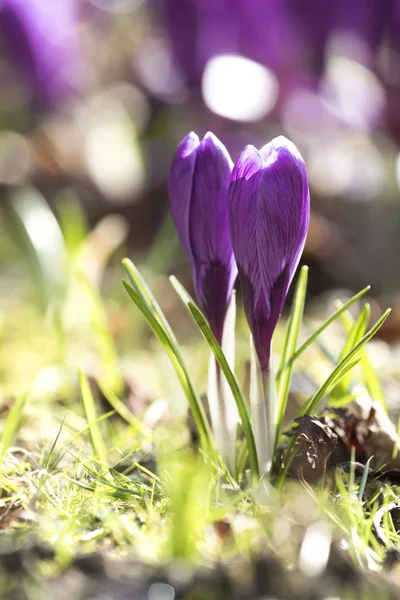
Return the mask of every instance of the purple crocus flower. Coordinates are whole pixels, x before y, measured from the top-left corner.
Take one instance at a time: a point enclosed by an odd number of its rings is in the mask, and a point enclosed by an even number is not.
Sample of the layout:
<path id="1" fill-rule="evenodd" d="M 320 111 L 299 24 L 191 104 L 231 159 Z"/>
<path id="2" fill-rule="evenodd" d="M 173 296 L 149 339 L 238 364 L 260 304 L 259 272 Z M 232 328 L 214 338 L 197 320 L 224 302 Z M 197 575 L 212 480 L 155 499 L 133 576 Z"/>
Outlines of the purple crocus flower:
<path id="1" fill-rule="evenodd" d="M 193 131 L 179 144 L 172 162 L 168 182 L 171 212 L 182 247 L 192 264 L 195 290 L 200 305 L 203 310 L 218 341 L 222 340 L 223 325 L 237 273 L 230 240 L 227 205 L 227 192 L 233 164 L 225 146 L 209 131 L 201 141 Z"/>
<path id="2" fill-rule="evenodd" d="M 233 169 L 228 194 L 229 221 L 233 248 L 238 267 L 245 310 L 262 371 L 267 371 L 269 364 L 272 335 L 283 308 L 287 293 L 303 249 L 309 224 L 309 190 L 305 164 L 295 145 L 281 135 L 259 150 L 249 145 L 241 153 Z"/>
<path id="3" fill-rule="evenodd" d="M 48 106 L 64 100 L 81 89 L 83 83 L 78 26 L 78 0 L 0 0 L 0 26 L 1 46 L 7 57 L 26 82 L 31 86 L 34 100 L 42 105 Z"/>

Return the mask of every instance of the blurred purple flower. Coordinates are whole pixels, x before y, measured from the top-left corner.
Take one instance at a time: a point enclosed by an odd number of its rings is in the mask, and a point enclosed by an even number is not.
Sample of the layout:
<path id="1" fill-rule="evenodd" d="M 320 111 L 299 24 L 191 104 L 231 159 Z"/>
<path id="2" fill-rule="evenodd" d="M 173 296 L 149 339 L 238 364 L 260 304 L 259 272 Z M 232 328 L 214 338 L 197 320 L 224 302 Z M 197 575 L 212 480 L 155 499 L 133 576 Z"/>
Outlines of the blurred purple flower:
<path id="1" fill-rule="evenodd" d="M 240 155 L 233 169 L 228 194 L 229 221 L 233 248 L 238 267 L 245 310 L 262 370 L 268 369 L 272 336 L 283 307 L 287 293 L 303 249 L 309 224 L 309 190 L 305 164 L 295 145 L 281 135 L 259 150 L 252 146 L 247 146 Z"/>
<path id="2" fill-rule="evenodd" d="M 252 59 L 278 72 L 295 71 L 298 64 L 298 58 L 302 51 L 302 40 L 298 39 L 295 23 L 286 6 L 287 0 L 252 0 L 251 9 L 247 0 L 166 0 L 163 4 L 165 19 L 176 58 L 182 69 L 190 86 L 195 87 L 200 84 L 205 66 L 212 57 L 222 54 L 236 54 Z"/>
<path id="3" fill-rule="evenodd" d="M 212 330 L 217 339 L 221 342 L 224 322 L 234 283 L 237 273 L 230 240 L 227 205 L 227 191 L 233 164 L 225 146 L 209 131 L 201 141 L 193 131 L 179 144 L 172 162 L 168 182 L 171 212 L 181 244 L 192 265 L 195 290 L 200 305 L 209 321 Z"/>
<path id="4" fill-rule="evenodd" d="M 279 84 L 278 98 L 274 106 L 274 114 L 286 118 L 287 103 L 294 104 L 300 90 L 319 92 L 319 83 L 329 69 L 332 73 L 331 58 L 339 56 L 360 63 L 382 78 L 382 43 L 387 47 L 388 34 L 395 19 L 396 0 L 303 0 L 242 0 L 163 0 L 162 5 L 166 24 L 175 58 L 182 71 L 183 79 L 191 90 L 199 94 L 204 71 L 210 60 L 218 55 L 231 54 L 238 55 L 254 60 L 274 72 Z M 379 121 L 380 111 L 370 120 L 373 126 Z"/>
<path id="5" fill-rule="evenodd" d="M 350 2 L 347 0 L 339 0 L 331 5 L 330 17 L 331 27 L 333 31 L 348 35 L 351 39 L 354 46 L 355 53 L 354 57 L 373 66 L 377 56 L 378 49 L 392 22 L 394 17 L 395 5 L 395 0 L 386 0 L 384 3 L 379 0 L 353 0 Z M 360 42 L 363 44 L 364 56 L 360 55 L 357 46 Z"/>
<path id="6" fill-rule="evenodd" d="M 78 0 L 0 0 L 0 37 L 3 50 L 24 82 L 31 86 L 34 100 L 50 105 L 64 100 L 81 88 L 83 83 L 78 32 Z"/>

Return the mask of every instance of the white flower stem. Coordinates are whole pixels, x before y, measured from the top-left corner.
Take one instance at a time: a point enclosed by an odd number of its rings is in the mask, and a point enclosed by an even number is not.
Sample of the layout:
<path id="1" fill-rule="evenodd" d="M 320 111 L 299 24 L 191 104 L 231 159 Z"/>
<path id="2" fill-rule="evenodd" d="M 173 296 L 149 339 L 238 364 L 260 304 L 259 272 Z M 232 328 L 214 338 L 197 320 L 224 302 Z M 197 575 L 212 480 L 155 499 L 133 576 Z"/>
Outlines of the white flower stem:
<path id="1" fill-rule="evenodd" d="M 230 388 L 218 365 L 212 352 L 210 356 L 208 375 L 208 398 L 212 428 L 214 433 L 216 445 L 228 469 L 233 473 L 235 472 L 237 427 L 239 420 L 237 406 Z M 235 354 L 235 335 L 236 309 L 235 292 L 233 292 L 232 297 L 225 320 L 222 341 L 222 349 L 230 367 L 234 372 Z"/>
<path id="2" fill-rule="evenodd" d="M 269 440 L 271 460 L 271 467 L 274 460 L 273 451 L 274 451 L 275 443 L 276 427 L 278 415 L 278 399 L 276 385 L 276 366 L 274 363 L 274 358 L 271 354 L 269 367 L 267 372 L 265 375 L 265 388 L 264 386 L 265 401 L 268 405 L 269 423 Z"/>
<path id="3" fill-rule="evenodd" d="M 252 336 L 250 336 L 250 354 L 251 358 L 250 381 L 250 397 L 251 417 L 261 476 L 270 471 L 273 459 L 273 453 L 277 412 L 277 401 L 275 383 L 275 378 L 271 359 L 268 369 L 262 370 L 261 369 L 253 341 Z"/>

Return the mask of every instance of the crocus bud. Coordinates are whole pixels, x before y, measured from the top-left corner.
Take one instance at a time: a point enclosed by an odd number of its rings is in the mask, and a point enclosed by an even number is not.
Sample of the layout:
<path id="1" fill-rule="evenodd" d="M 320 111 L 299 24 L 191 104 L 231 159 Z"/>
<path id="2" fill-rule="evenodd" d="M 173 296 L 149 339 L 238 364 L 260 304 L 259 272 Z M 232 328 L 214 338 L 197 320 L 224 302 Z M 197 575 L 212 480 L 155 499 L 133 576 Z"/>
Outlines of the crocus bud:
<path id="1" fill-rule="evenodd" d="M 233 164 L 225 146 L 209 131 L 201 141 L 193 131 L 179 144 L 172 162 L 168 181 L 171 212 L 181 244 L 192 265 L 195 290 L 199 304 L 206 316 L 216 338 L 221 342 L 224 321 L 237 273 L 230 240 L 227 205 L 227 191 Z"/>
<path id="2" fill-rule="evenodd" d="M 295 145 L 281 135 L 259 150 L 252 146 L 247 146 L 240 155 L 233 169 L 228 194 L 228 204 L 231 239 L 240 277 L 245 312 L 253 337 L 255 347 L 262 371 L 268 370 L 272 336 L 283 307 L 287 293 L 303 249 L 309 224 L 309 190 L 305 164 Z"/>

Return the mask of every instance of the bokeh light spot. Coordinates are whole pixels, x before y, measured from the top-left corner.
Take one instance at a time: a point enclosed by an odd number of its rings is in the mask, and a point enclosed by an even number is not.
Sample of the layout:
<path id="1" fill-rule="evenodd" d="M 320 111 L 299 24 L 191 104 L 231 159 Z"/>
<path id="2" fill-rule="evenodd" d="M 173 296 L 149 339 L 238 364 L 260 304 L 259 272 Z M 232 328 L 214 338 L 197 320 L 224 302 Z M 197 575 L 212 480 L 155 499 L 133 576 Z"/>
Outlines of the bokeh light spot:
<path id="1" fill-rule="evenodd" d="M 144 170 L 138 146 L 135 128 L 122 104 L 112 99 L 100 98 L 92 103 L 90 114 L 86 113 L 88 119 L 85 124 L 85 157 L 88 170 L 97 187 L 111 200 L 122 203 L 134 200 L 142 189 L 144 182 Z"/>
<path id="2" fill-rule="evenodd" d="M 148 595 L 149 600 L 174 600 L 175 596 L 175 591 L 173 587 L 167 584 L 163 583 L 156 583 L 151 585 L 149 590 Z"/>
<path id="3" fill-rule="evenodd" d="M 257 121 L 269 113 L 275 105 L 278 95 L 278 82 L 273 72 L 256 62 L 238 55 L 221 55 L 211 58 L 205 68 L 202 83 L 202 90 L 205 103 L 215 113 L 227 118 L 238 121 Z"/>
<path id="4" fill-rule="evenodd" d="M 326 568 L 328 562 L 332 537 L 331 527 L 326 523 L 318 522 L 308 527 L 300 550 L 299 565 L 302 572 L 309 577 L 314 577 L 322 575 Z"/>

